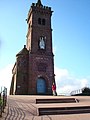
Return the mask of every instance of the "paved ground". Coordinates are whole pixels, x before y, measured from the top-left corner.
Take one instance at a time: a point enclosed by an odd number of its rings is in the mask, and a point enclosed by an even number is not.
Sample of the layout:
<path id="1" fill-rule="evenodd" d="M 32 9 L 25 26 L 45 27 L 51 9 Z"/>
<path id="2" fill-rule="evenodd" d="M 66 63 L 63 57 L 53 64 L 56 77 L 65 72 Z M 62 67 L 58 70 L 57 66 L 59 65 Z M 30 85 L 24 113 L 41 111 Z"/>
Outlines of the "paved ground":
<path id="1" fill-rule="evenodd" d="M 54 96 L 8 96 L 8 100 L 6 108 L 2 118 L 0 118 L 0 120 L 90 120 L 90 113 L 82 114 L 77 114 L 61 115 L 51 115 L 37 116 L 37 109 L 39 106 L 43 106 L 43 105 L 39 105 L 35 104 L 35 99 L 38 98 L 53 98 Z M 59 103 L 58 106 L 73 106 L 86 105 L 84 106 L 88 105 L 86 106 L 90 105 L 90 97 L 76 97 L 75 95 L 75 98 L 80 100 L 80 102 L 78 103 Z M 55 96 L 56 99 L 57 98 L 66 98 L 63 96 Z M 58 104 L 53 103 L 55 104 L 49 104 L 49 106 L 55 106 Z M 48 107 L 48 104 L 45 104 L 44 106 Z"/>

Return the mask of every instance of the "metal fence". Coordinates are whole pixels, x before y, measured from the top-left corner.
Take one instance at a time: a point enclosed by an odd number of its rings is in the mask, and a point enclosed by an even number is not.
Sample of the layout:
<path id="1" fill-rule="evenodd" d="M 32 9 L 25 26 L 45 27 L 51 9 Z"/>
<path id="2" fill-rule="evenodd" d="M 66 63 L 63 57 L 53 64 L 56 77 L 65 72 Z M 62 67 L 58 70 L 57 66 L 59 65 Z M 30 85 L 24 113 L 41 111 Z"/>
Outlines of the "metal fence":
<path id="1" fill-rule="evenodd" d="M 1 87 L 0 98 L 0 117 L 2 117 L 2 112 L 3 114 L 7 101 L 7 88 L 5 87 Z"/>
<path id="2" fill-rule="evenodd" d="M 74 95 L 83 93 L 82 92 L 83 88 L 81 89 L 75 90 L 70 93 L 71 96 Z"/>

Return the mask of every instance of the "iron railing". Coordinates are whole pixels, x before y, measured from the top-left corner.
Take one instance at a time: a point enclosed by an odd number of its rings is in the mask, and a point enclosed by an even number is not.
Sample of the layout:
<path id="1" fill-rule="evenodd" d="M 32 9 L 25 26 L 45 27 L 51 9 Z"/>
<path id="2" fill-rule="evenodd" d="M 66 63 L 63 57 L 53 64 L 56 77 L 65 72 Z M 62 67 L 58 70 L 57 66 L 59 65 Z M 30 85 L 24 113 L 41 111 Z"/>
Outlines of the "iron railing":
<path id="1" fill-rule="evenodd" d="M 0 98 L 0 117 L 2 117 L 2 112 L 3 114 L 7 101 L 7 88 L 5 87 L 1 87 Z"/>
<path id="2" fill-rule="evenodd" d="M 71 96 L 79 94 L 83 93 L 82 92 L 83 88 L 81 89 L 75 90 L 70 93 Z"/>

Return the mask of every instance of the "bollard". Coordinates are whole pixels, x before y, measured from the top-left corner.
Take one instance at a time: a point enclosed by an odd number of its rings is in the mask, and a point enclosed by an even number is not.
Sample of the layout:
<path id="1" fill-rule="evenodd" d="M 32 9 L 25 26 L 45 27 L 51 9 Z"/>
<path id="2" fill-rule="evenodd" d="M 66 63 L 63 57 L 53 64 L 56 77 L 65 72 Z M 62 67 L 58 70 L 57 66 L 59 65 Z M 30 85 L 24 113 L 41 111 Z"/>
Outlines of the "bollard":
<path id="1" fill-rule="evenodd" d="M 7 88 L 5 88 L 5 101 L 4 99 L 5 103 L 5 107 L 6 106 L 7 100 Z"/>
<path id="2" fill-rule="evenodd" d="M 0 117 L 2 117 L 2 106 L 0 104 Z"/>
<path id="3" fill-rule="evenodd" d="M 2 107 L 3 111 L 4 113 L 5 105 L 5 91 L 3 89 L 3 109 Z"/>
<path id="4" fill-rule="evenodd" d="M 3 113 L 7 102 L 7 88 L 4 87 L 4 88 L 3 92 L 1 88 L 0 99 L 0 117 L 2 117 L 2 111 Z"/>
<path id="5" fill-rule="evenodd" d="M 2 104 L 1 93 L 0 94 L 0 117 L 2 117 Z"/>

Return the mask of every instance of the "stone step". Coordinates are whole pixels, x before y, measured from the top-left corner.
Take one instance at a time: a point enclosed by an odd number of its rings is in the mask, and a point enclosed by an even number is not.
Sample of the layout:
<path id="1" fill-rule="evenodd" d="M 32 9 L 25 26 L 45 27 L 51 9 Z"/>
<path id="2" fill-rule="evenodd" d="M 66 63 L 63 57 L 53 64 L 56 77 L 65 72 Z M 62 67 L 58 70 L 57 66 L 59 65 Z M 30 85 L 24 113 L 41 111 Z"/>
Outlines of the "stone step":
<path id="1" fill-rule="evenodd" d="M 78 106 L 76 107 L 57 107 L 49 108 L 51 107 L 45 108 L 38 108 L 38 115 L 54 115 L 67 114 L 79 114 L 86 113 L 90 113 L 90 106 Z"/>
<path id="2" fill-rule="evenodd" d="M 50 103 L 74 103 L 79 102 L 77 99 L 73 98 L 59 98 L 61 99 L 57 98 L 54 98 L 50 99 L 36 99 L 36 104 L 40 104 L 44 103 L 42 104 L 47 103 L 45 104 Z"/>

